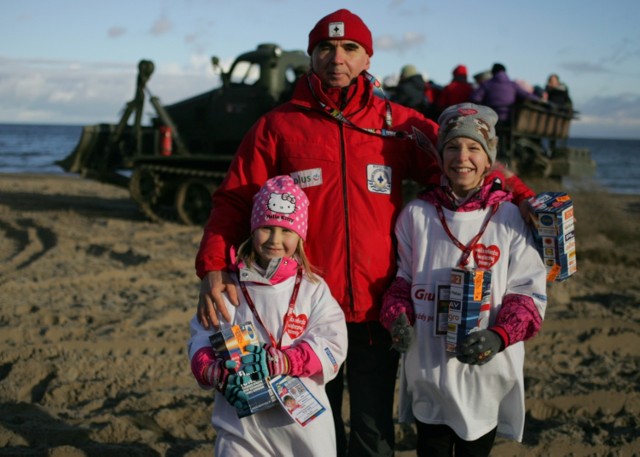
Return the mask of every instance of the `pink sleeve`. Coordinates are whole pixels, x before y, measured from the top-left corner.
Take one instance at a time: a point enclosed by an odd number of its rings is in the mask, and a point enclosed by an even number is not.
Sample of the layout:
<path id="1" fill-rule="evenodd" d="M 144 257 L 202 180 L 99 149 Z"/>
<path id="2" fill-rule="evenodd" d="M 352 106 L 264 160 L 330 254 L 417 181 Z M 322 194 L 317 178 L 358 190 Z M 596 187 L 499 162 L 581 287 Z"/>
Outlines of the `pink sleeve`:
<path id="1" fill-rule="evenodd" d="M 415 321 L 415 317 L 413 307 L 411 300 L 411 284 L 403 278 L 397 277 L 385 294 L 383 298 L 383 302 L 379 318 L 380 322 L 387 330 L 391 331 L 391 327 L 394 321 L 404 312 L 407 316 L 412 326 Z"/>
<path id="2" fill-rule="evenodd" d="M 322 365 L 320 360 L 308 343 L 302 342 L 294 347 L 290 347 L 284 350 L 290 362 L 290 371 L 288 375 L 300 377 L 309 377 L 322 372 Z"/>
<path id="3" fill-rule="evenodd" d="M 191 369 L 194 376 L 198 383 L 203 386 L 211 386 L 211 385 L 206 376 L 206 372 L 209 367 L 216 359 L 213 349 L 209 347 L 203 347 L 194 354 L 191 360 Z"/>
<path id="4" fill-rule="evenodd" d="M 491 329 L 495 331 L 502 337 L 505 347 L 521 341 L 525 341 L 535 336 L 540 330 L 542 323 L 542 318 L 539 313 L 532 298 L 524 295 L 514 294 L 504 295 L 502 307 L 498 313 L 494 325 Z"/>

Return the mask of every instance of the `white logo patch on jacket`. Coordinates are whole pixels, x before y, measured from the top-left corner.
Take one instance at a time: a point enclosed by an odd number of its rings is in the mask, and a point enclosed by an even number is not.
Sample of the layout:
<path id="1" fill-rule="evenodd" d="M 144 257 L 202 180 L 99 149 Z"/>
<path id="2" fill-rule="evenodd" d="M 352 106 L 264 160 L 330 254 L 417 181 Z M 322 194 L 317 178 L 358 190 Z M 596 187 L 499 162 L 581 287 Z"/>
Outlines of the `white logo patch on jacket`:
<path id="1" fill-rule="evenodd" d="M 390 194 L 392 186 L 392 169 L 388 166 L 369 164 L 367 167 L 367 174 L 368 190 L 375 193 L 386 194 Z"/>
<path id="2" fill-rule="evenodd" d="M 293 179 L 295 184 L 302 188 L 317 186 L 321 185 L 323 183 L 322 174 L 322 168 L 315 168 L 313 169 L 303 170 L 290 173 L 291 178 Z"/>

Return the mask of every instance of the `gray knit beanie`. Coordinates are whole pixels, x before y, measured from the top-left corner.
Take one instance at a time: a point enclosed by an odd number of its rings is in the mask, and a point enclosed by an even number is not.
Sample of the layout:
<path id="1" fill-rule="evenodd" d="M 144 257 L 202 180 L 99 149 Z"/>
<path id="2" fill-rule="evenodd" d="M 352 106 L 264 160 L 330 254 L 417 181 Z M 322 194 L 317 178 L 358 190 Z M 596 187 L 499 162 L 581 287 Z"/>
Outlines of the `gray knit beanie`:
<path id="1" fill-rule="evenodd" d="M 488 107 L 469 103 L 464 103 L 451 106 L 444 110 L 437 121 L 440 127 L 438 137 L 438 150 L 441 154 L 446 143 L 451 140 L 458 137 L 465 137 L 476 141 L 481 144 L 483 148 L 489 157 L 491 164 L 495 163 L 497 152 L 497 139 L 495 127 L 498 120 L 498 116 L 494 110 Z"/>

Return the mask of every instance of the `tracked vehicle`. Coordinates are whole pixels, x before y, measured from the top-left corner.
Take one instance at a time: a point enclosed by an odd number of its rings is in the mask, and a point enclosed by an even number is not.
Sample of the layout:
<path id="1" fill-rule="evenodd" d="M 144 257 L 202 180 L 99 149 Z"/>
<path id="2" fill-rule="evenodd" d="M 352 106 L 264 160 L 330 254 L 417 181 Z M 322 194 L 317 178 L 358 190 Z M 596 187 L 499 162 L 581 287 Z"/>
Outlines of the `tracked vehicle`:
<path id="1" fill-rule="evenodd" d="M 156 115 L 148 126 L 142 124 L 142 112 L 147 92 L 146 85 L 154 69 L 154 63 L 145 59 L 139 62 L 137 84 L 134 98 L 127 104 L 118 124 L 99 124 L 84 127 L 78 144 L 68 157 L 58 163 L 66 171 L 111 184 L 127 187 L 142 211 L 153 221 L 170 220 L 192 225 L 202 225 L 207 219 L 210 209 L 210 194 L 223 178 L 243 136 L 260 116 L 290 97 L 296 78 L 308 69 L 309 57 L 302 51 L 285 51 L 275 44 L 261 44 L 255 50 L 239 55 L 227 72 L 222 72 L 217 57 L 211 58 L 215 70 L 221 73 L 222 87 L 164 107 L 156 96 L 148 97 Z"/>

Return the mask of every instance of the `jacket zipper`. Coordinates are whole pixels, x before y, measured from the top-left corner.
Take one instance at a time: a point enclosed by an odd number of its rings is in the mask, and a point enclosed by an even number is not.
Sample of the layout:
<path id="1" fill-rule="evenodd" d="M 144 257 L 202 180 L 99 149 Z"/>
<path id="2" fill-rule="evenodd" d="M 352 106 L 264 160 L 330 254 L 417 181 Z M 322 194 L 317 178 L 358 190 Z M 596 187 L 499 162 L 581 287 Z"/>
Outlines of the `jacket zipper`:
<path id="1" fill-rule="evenodd" d="M 340 132 L 341 148 L 342 181 L 345 225 L 346 259 L 347 292 L 350 300 L 350 305 L 349 307 L 353 312 L 355 303 L 354 302 L 352 272 L 350 267 L 351 263 L 350 234 L 347 190 L 348 186 L 347 181 L 346 152 L 345 148 L 344 125 L 339 123 Z"/>

